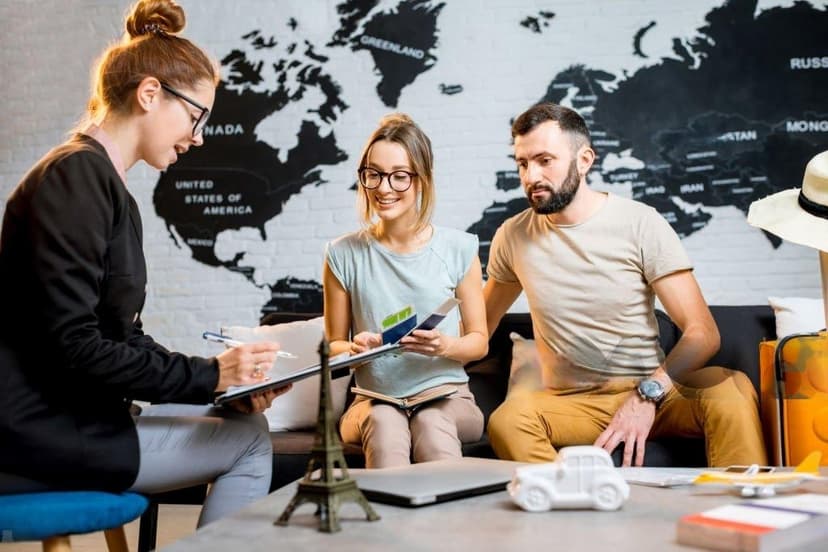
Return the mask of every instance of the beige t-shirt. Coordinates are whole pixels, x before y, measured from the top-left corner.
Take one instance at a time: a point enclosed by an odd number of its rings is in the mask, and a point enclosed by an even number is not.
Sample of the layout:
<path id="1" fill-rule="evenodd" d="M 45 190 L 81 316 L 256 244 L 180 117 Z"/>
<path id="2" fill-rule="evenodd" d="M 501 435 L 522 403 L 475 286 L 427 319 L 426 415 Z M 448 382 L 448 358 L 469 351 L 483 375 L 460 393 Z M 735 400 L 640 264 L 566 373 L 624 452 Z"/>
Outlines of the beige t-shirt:
<path id="1" fill-rule="evenodd" d="M 659 366 L 664 357 L 658 341 L 658 327 L 654 312 L 654 293 L 650 284 L 665 275 L 693 268 L 677 235 L 662 216 L 646 204 L 609 194 L 602 207 L 589 219 L 577 225 L 557 225 L 528 209 L 508 219 L 497 231 L 491 245 L 487 271 L 488 277 L 504 283 L 519 283 L 527 295 L 546 386 L 558 390 L 587 388 L 604 385 L 609 377 L 640 377 L 648 375 Z"/>

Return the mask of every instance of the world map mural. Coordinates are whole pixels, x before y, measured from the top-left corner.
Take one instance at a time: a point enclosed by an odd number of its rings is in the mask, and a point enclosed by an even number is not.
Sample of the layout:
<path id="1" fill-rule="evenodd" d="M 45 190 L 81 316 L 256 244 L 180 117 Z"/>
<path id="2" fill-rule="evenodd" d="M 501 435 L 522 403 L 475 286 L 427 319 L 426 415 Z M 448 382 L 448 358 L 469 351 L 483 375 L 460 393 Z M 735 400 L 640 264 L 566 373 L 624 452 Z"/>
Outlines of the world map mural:
<path id="1" fill-rule="evenodd" d="M 629 35 L 630 53 L 649 62 L 635 71 L 614 72 L 581 62 L 548 73 L 548 87 L 535 101 L 554 101 L 578 110 L 588 121 L 597 158 L 589 181 L 654 206 L 683 238 L 709 225 L 716 207 L 734 206 L 746 214 L 751 201 L 792 186 L 790 175 L 801 173 L 803 162 L 828 146 L 828 82 L 826 38 L 828 11 L 804 1 L 757 12 L 755 0 L 730 0 L 710 10 L 692 37 L 674 37 L 671 54 L 652 59 L 643 44 L 659 23 L 656 19 Z M 441 25 L 445 2 L 405 0 L 388 7 L 375 1 L 349 0 L 337 5 L 338 27 L 324 44 L 303 39 L 300 22 L 250 28 L 239 36 L 240 47 L 218 53 L 223 75 L 202 147 L 194 149 L 159 177 L 153 195 L 154 210 L 164 220 L 172 242 L 197 262 L 239 273 L 253 285 L 269 287 L 271 298 L 260 311 L 322 312 L 320 282 L 288 275 L 271 282 L 256 281 L 245 250 L 217 256 L 215 245 L 221 232 L 253 228 L 267 241 L 266 223 L 281 216 L 287 200 L 309 187 L 325 184 L 322 168 L 355 162 L 337 139 L 337 125 L 346 111 L 354 108 L 359 97 L 335 78 L 330 59 L 368 53 L 378 82 L 372 91 L 389 111 L 397 108 L 406 89 L 441 63 L 441 36 L 453 30 Z M 314 104 L 298 128 L 294 146 L 278 148 L 261 138 L 256 131 L 263 119 L 311 98 Z M 506 201 L 493 200 L 465 230 L 479 235 L 481 260 L 485 269 L 491 237 L 502 221 L 526 208 L 526 199 L 519 195 Z M 566 21 L 551 9 L 523 14 L 515 31 L 550 36 Z M 520 184 L 516 170 L 499 170 L 490 175 L 492 191 L 519 190 Z M 438 86 L 442 96 L 463 97 L 464 83 L 447 80 Z M 781 240 L 765 234 L 775 248 Z M 276 82 L 274 88 L 262 89 L 263 82 Z"/>

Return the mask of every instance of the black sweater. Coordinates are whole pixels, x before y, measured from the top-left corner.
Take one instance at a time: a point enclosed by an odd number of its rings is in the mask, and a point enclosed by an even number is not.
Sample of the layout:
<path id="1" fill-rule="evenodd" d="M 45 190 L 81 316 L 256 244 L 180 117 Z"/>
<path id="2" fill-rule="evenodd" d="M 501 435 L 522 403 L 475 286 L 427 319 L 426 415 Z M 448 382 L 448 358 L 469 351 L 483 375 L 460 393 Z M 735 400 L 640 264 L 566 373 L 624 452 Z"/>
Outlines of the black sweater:
<path id="1" fill-rule="evenodd" d="M 209 403 L 218 380 L 217 361 L 168 352 L 141 331 L 140 313 L 145 301 L 146 267 L 142 247 L 142 227 L 137 205 L 100 144 L 87 136 L 79 135 L 46 155 L 13 191 L 7 203 L 0 238 L 0 470 L 44 482 L 53 487 L 122 490 L 134 483 L 139 464 L 138 439 L 129 409 L 130 401 Z"/>

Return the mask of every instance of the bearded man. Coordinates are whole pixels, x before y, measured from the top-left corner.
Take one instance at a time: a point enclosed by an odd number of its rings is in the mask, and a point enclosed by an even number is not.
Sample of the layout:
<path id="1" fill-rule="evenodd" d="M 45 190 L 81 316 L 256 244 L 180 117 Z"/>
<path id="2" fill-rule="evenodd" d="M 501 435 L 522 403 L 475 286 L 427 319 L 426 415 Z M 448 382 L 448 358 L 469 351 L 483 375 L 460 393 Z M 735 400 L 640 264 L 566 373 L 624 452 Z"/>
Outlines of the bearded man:
<path id="1" fill-rule="evenodd" d="M 557 104 L 537 104 L 515 119 L 512 129 L 515 161 L 530 207 L 502 223 L 491 244 L 485 290 L 489 335 L 523 290 L 527 297 L 544 384 L 541 391 L 513 394 L 491 415 L 488 431 L 493 448 L 501 459 L 546 463 L 556 457 L 556 447 L 593 444 L 611 452 L 623 442 L 623 465 L 643 465 L 646 439 L 665 436 L 705 437 L 708 463 L 712 466 L 766 463 L 755 389 L 743 373 L 704 365 L 719 348 L 719 332 L 692 272 L 692 265 L 676 233 L 655 209 L 636 201 L 591 189 L 585 179 L 596 157 L 585 121 L 577 112 Z M 666 359 L 660 347 L 654 306 L 656 296 L 683 334 Z"/>

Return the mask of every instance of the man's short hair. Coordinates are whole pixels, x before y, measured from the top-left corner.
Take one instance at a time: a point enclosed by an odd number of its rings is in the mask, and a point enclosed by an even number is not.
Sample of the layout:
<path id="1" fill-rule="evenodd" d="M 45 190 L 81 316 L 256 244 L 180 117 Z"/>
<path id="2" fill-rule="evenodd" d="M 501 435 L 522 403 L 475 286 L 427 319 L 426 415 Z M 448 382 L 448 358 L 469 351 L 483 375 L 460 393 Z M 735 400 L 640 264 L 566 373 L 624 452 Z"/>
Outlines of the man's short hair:
<path id="1" fill-rule="evenodd" d="M 568 133 L 572 138 L 575 151 L 584 145 L 591 146 L 591 137 L 585 121 L 575 110 L 550 102 L 536 104 L 517 117 L 513 122 L 511 130 L 512 138 L 525 135 L 544 122 L 553 121 L 557 123 L 563 132 Z"/>

